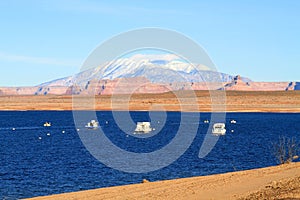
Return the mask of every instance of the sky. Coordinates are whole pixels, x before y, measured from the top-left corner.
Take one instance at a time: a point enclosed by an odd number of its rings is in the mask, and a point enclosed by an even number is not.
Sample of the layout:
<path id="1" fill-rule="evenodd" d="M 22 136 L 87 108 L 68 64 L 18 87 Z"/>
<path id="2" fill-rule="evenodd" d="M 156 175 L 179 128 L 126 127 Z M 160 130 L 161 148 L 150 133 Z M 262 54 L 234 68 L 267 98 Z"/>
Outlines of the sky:
<path id="1" fill-rule="evenodd" d="M 170 0 L 160 1 L 156 0 L 150 1 L 133 0 L 129 1 L 113 0 L 108 1 L 84 0 L 49 0 L 35 1 L 31 0 L 21 1 L 0 1 L 0 86 L 28 86 L 37 85 L 44 82 L 78 73 L 83 62 L 94 49 L 103 42 L 120 33 L 144 27 L 157 27 L 176 31 L 187 36 L 204 48 L 217 67 L 218 71 L 234 75 L 239 74 L 255 81 L 300 81 L 300 1 L 296 0 L 276 1 L 272 0 L 246 0 L 242 1 L 236 0 L 224 0 L 200 1 L 192 0 L 180 1 Z"/>

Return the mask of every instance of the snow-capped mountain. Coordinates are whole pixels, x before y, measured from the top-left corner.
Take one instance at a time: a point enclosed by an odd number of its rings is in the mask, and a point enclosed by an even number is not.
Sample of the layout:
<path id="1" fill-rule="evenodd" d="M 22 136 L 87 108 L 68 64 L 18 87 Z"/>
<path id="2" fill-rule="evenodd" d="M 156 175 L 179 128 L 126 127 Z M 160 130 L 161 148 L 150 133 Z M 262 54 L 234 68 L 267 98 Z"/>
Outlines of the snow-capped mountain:
<path id="1" fill-rule="evenodd" d="M 175 55 L 171 54 L 153 55 L 136 54 L 130 57 L 121 58 L 101 64 L 97 67 L 86 70 L 79 73 L 74 76 L 56 80 L 42 84 L 41 86 L 70 86 L 75 83 L 81 85 L 93 80 L 113 80 L 119 78 L 128 78 L 143 77 L 154 83 L 162 83 L 187 82 L 229 82 L 233 79 L 232 75 L 217 72 L 212 70 L 206 66 L 195 63 L 191 64 Z M 248 78 L 246 81 L 251 82 Z"/>
<path id="2" fill-rule="evenodd" d="M 239 76 L 235 76 L 211 70 L 206 66 L 195 63 L 190 63 L 182 59 L 175 55 L 170 54 L 156 55 L 148 55 L 136 54 L 136 55 L 115 59 L 115 60 L 100 64 L 98 66 L 84 70 L 76 75 L 47 82 L 37 86 L 33 87 L 0 88 L 0 95 L 75 95 L 80 94 L 84 95 L 121 94 L 144 93 L 160 93 L 181 90 L 231 90 L 254 91 L 272 91 L 295 90 L 300 90 L 300 82 L 252 82 L 250 79 Z"/>

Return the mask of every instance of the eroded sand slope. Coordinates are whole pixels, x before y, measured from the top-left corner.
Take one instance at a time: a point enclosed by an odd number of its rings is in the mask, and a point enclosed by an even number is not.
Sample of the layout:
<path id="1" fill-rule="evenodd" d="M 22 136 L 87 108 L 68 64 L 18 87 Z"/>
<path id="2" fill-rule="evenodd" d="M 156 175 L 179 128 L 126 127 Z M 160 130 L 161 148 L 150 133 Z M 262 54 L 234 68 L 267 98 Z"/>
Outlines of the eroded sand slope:
<path id="1" fill-rule="evenodd" d="M 287 198 L 300 198 L 300 182 L 298 182 L 300 175 L 300 163 L 292 163 L 278 166 L 230 173 L 198 177 L 187 178 L 165 181 L 145 183 L 114 187 L 78 192 L 50 196 L 44 197 L 34 198 L 31 200 L 63 200 L 67 199 L 71 200 L 86 200 L 101 199 L 105 200 L 110 199 L 115 200 L 122 199 L 144 199 L 148 200 L 153 199 L 163 200 L 168 199 L 188 200 L 195 199 L 221 199 L 219 200 L 228 199 L 274 199 L 282 197 Z M 293 189 L 285 188 L 286 184 L 293 185 Z"/>

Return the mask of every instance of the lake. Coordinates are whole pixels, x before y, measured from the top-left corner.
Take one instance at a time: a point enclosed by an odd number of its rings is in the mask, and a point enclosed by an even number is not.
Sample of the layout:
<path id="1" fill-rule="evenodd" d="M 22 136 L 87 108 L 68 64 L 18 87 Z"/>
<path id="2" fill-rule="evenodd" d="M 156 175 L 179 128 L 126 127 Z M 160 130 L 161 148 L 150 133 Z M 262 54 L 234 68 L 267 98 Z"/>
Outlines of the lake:
<path id="1" fill-rule="evenodd" d="M 199 149 L 210 126 L 202 121 L 210 119 L 211 113 L 185 113 L 186 116 L 200 115 L 199 125 L 196 133 L 187 150 L 174 162 L 167 166 L 155 171 L 143 173 L 130 173 L 111 168 L 94 158 L 86 148 L 81 140 L 82 135 L 87 138 L 100 133 L 94 130 L 87 130 L 83 127 L 77 132 L 73 118 L 72 111 L 1 111 L 0 116 L 0 199 L 15 199 L 77 191 L 105 187 L 135 183 L 139 183 L 144 179 L 154 181 L 212 174 L 236 171 L 270 166 L 277 164 L 272 148 L 272 144 L 278 141 L 279 136 L 293 137 L 300 142 L 300 114 L 272 113 L 226 113 L 226 135 L 220 137 L 211 152 L 205 158 L 199 158 Z M 148 153 L 158 150 L 171 143 L 180 126 L 182 113 L 178 112 L 167 112 L 162 115 L 166 115 L 165 122 L 152 121 L 151 125 L 157 130 L 151 137 L 137 137 L 122 130 L 115 121 L 111 112 L 97 112 L 98 120 L 105 135 L 115 145 L 129 152 L 142 153 Z M 130 112 L 131 117 L 134 122 L 151 120 L 148 112 Z M 186 134 L 189 134 L 189 127 L 198 126 L 187 121 L 184 125 Z M 43 124 L 48 121 L 52 123 L 52 127 L 44 127 Z M 236 124 L 229 123 L 232 119 L 237 120 Z M 114 153 L 106 152 L 113 157 Z M 161 155 L 163 159 L 169 155 Z M 135 129 L 131 125 L 128 129 Z"/>

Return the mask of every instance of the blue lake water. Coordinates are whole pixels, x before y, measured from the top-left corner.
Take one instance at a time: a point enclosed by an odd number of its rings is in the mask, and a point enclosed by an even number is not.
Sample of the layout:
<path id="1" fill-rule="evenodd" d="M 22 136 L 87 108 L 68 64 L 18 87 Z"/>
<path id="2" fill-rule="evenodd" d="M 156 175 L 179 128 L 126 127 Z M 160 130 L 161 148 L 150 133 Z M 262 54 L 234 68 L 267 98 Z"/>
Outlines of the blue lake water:
<path id="1" fill-rule="evenodd" d="M 91 189 L 125 184 L 140 183 L 144 178 L 153 181 L 213 174 L 277 165 L 277 162 L 272 152 L 272 142 L 276 142 L 280 136 L 292 137 L 300 141 L 300 114 L 268 113 L 227 113 L 226 118 L 227 134 L 221 137 L 211 152 L 203 159 L 198 158 L 199 150 L 209 125 L 202 122 L 206 119 L 210 119 L 210 113 L 199 113 L 201 119 L 197 134 L 191 145 L 183 155 L 169 166 L 152 172 L 144 173 L 127 173 L 110 168 L 100 162 L 92 156 L 82 143 L 75 127 L 72 112 L 68 111 L 42 111 L 12 112 L 0 112 L 0 199 L 14 199 L 46 195 Z M 148 138 L 137 138 L 126 134 L 120 130 L 114 120 L 111 112 L 97 112 L 98 120 L 106 135 L 116 146 L 131 152 L 151 152 L 161 148 L 172 141 L 179 127 L 181 112 L 168 112 L 166 123 L 158 134 Z M 131 112 L 132 119 L 136 122 L 149 120 L 149 114 L 145 112 Z M 46 121 L 52 122 L 52 127 L 42 127 Z M 235 119 L 238 124 L 230 124 L 230 119 Z"/>

